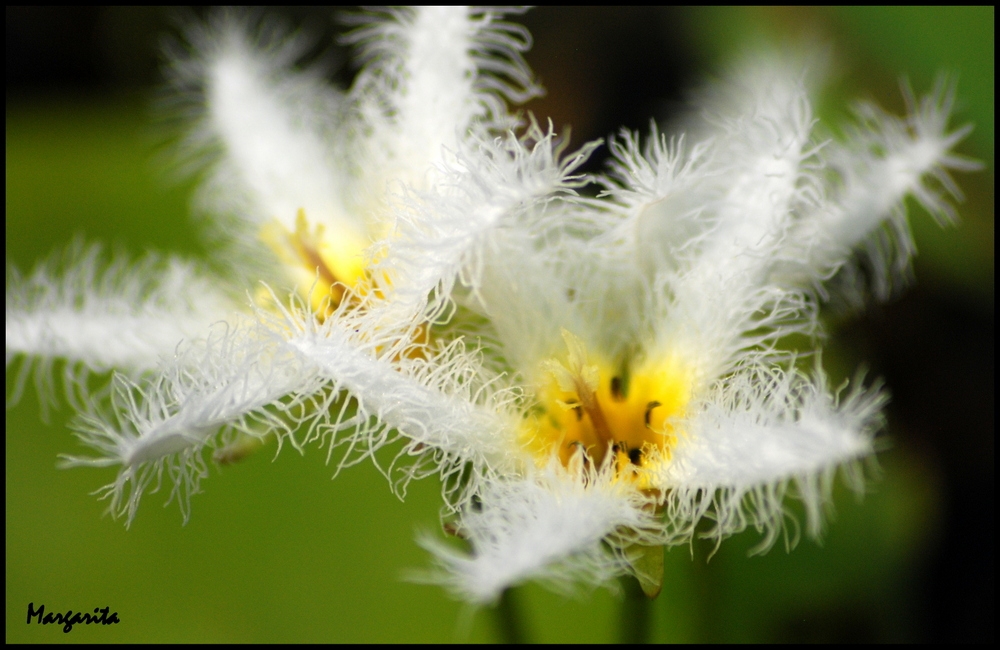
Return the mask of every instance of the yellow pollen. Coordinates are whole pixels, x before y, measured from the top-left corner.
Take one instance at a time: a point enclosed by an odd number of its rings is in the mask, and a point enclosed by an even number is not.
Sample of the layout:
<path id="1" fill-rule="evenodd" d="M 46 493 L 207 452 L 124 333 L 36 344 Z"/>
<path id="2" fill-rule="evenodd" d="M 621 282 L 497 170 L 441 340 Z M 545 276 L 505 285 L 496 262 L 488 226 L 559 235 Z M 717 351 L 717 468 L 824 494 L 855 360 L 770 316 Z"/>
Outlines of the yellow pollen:
<path id="1" fill-rule="evenodd" d="M 669 461 L 679 433 L 678 422 L 684 417 L 690 399 L 694 376 L 689 365 L 672 355 L 646 359 L 632 368 L 616 368 L 607 362 L 589 363 L 582 342 L 566 330 L 563 335 L 569 349 L 567 364 L 553 358 L 541 362 L 537 395 L 540 408 L 526 418 L 522 427 L 522 442 L 542 466 L 555 452 L 565 467 L 576 454 L 582 454 L 584 465 L 602 466 L 605 462 L 613 462 L 618 479 L 634 481 L 639 489 L 657 489 L 655 477 L 660 464 Z"/>

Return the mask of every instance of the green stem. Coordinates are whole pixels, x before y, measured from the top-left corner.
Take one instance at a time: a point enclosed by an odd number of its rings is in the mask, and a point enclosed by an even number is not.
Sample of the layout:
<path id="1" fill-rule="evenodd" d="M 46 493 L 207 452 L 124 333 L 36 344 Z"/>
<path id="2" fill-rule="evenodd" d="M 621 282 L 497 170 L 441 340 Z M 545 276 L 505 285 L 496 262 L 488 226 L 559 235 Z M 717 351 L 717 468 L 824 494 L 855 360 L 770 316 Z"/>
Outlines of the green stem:
<path id="1" fill-rule="evenodd" d="M 520 614 L 512 588 L 507 588 L 503 592 L 498 603 L 494 608 L 496 624 L 501 641 L 506 644 L 519 644 L 526 643 L 526 636 L 523 624 L 523 620 Z"/>
<path id="2" fill-rule="evenodd" d="M 644 644 L 649 643 L 651 631 L 652 599 L 648 598 L 643 591 L 638 580 L 632 576 L 623 576 L 622 583 L 625 593 L 621 609 L 620 628 L 620 641 L 624 644 Z"/>

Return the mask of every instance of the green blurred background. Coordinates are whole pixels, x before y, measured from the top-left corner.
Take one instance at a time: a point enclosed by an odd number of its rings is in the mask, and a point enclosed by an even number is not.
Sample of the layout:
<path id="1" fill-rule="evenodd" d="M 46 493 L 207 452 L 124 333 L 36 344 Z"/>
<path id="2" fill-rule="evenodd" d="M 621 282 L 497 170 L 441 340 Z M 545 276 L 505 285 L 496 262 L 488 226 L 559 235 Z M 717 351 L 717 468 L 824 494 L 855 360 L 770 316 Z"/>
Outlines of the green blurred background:
<path id="1" fill-rule="evenodd" d="M 574 143 L 607 136 L 622 125 L 646 130 L 650 116 L 664 121 L 683 104 L 684 91 L 750 45 L 828 45 L 832 50 L 831 89 L 821 100 L 820 114 L 840 118 L 847 99 L 870 98 L 899 113 L 904 109 L 898 81 L 905 74 L 919 94 L 927 91 L 940 70 L 959 78 L 956 123 L 974 122 L 976 130 L 958 149 L 985 162 L 985 171 L 957 177 L 967 196 L 959 226 L 942 231 L 917 209 L 912 211 L 918 247 L 917 284 L 887 305 L 873 306 L 857 319 L 830 316 L 832 334 L 823 360 L 837 379 L 865 363 L 893 392 L 881 475 L 861 502 L 838 489 L 835 515 L 820 545 L 807 539 L 789 554 L 779 545 L 764 557 L 746 557 L 759 537 L 754 531 L 728 540 L 708 563 L 709 546 L 699 542 L 668 552 L 664 592 L 653 604 L 653 641 L 984 641 L 994 637 L 993 490 L 993 32 L 994 9 L 536 9 L 522 18 L 536 39 L 528 60 L 549 93 L 528 108 L 572 129 Z M 323 454 L 263 451 L 235 466 L 211 470 L 187 527 L 162 493 L 147 495 L 131 530 L 101 515 L 105 505 L 87 494 L 112 479 L 114 470 L 56 470 L 56 454 L 80 450 L 65 426 L 71 414 L 64 406 L 43 423 L 31 388 L 6 418 L 6 640 L 10 642 L 276 642 L 491 641 L 499 638 L 491 611 L 473 611 L 435 588 L 401 581 L 405 570 L 427 566 L 428 557 L 412 541 L 417 530 L 436 530 L 440 488 L 432 479 L 413 484 L 405 504 L 393 497 L 385 480 L 370 464 L 346 470 L 333 482 Z M 152 9 L 16 9 L 7 7 L 6 255 L 23 271 L 79 233 L 136 255 L 147 249 L 207 255 L 188 206 L 192 183 L 170 183 L 156 159 L 158 134 L 148 106 L 158 77 L 158 43 L 176 22 L 176 12 Z M 622 601 L 603 589 L 567 599 L 530 584 L 515 593 L 531 640 L 599 642 L 620 638 Z M 25 625 L 27 603 L 65 611 L 110 606 L 123 622 L 113 627 L 79 626 L 67 635 L 57 626 Z M 342 29 L 331 14 L 296 10 L 284 16 L 327 40 Z M 353 73 L 344 49 L 332 45 L 313 52 L 332 63 L 336 81 L 348 84 Z"/>

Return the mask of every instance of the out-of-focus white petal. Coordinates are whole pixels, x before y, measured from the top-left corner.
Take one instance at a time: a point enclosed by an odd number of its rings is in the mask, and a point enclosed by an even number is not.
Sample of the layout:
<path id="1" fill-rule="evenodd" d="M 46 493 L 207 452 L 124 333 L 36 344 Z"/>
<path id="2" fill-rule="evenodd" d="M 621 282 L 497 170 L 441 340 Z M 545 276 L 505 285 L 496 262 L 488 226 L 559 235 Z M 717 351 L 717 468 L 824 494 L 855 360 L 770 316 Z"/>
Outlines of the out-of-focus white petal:
<path id="1" fill-rule="evenodd" d="M 827 199 L 801 217 L 786 242 L 782 258 L 800 261 L 795 279 L 801 282 L 827 279 L 851 259 L 852 250 L 861 246 L 868 261 L 868 281 L 879 297 L 885 298 L 898 281 L 905 278 L 914 249 L 903 201 L 906 196 L 913 196 L 942 223 L 953 222 L 956 217 L 948 197 L 962 198 L 946 170 L 975 170 L 979 164 L 950 153 L 952 148 L 968 134 L 971 125 L 949 132 L 948 125 L 954 102 L 955 89 L 942 77 L 933 92 L 918 103 L 908 95 L 913 113 L 905 119 L 894 117 L 871 105 L 861 105 L 858 110 L 860 122 L 846 142 L 832 143 L 823 150 L 823 157 L 828 161 L 832 188 Z"/>
<path id="2" fill-rule="evenodd" d="M 524 101 L 539 93 L 520 54 L 530 46 L 530 36 L 522 27 L 501 22 L 495 9 L 483 11 L 468 7 L 420 7 L 387 11 L 386 16 L 360 17 L 361 26 L 348 39 L 361 44 L 361 60 L 368 61 L 351 94 L 358 104 L 365 130 L 370 130 L 365 157 L 376 193 L 382 193 L 385 181 L 401 182 L 425 190 L 428 174 L 448 151 L 454 151 L 470 130 L 505 129 L 513 124 L 503 100 Z"/>
<path id="3" fill-rule="evenodd" d="M 324 80 L 320 70 L 296 70 L 293 66 L 306 47 L 302 39 L 251 25 L 248 19 L 221 13 L 208 25 L 189 30 L 194 52 L 173 59 L 173 82 L 182 100 L 194 103 L 202 118 L 191 127 L 185 147 L 192 158 L 212 151 L 217 156 L 200 196 L 214 216 L 231 219 L 221 227 L 224 237 L 243 237 L 246 245 L 258 245 L 260 225 L 275 220 L 294 233 L 300 208 L 312 224 L 325 226 L 334 258 L 357 257 L 369 243 L 364 216 L 348 209 L 351 190 L 350 160 L 344 158 L 347 149 L 343 97 Z"/>
<path id="4" fill-rule="evenodd" d="M 189 262 L 176 257 L 159 258 L 151 255 L 132 264 L 121 258 L 102 265 L 100 247 L 75 245 L 63 257 L 39 264 L 28 277 L 20 277 L 15 270 L 8 271 L 6 295 L 6 350 L 7 364 L 16 355 L 63 358 L 99 371 L 115 368 L 134 373 L 153 369 L 162 359 L 171 357 L 180 342 L 204 335 L 209 325 L 230 315 L 236 303 L 218 289 L 218 284 Z"/>
<path id="5" fill-rule="evenodd" d="M 559 467 L 550 467 L 523 478 L 496 479 L 485 483 L 477 501 L 461 513 L 456 532 L 472 544 L 472 553 L 467 555 L 431 538 L 421 539 L 422 545 L 434 554 L 439 570 L 426 579 L 443 584 L 459 596 L 478 603 L 494 602 L 506 588 L 537 577 L 558 588 L 568 589 L 575 580 L 582 579 L 593 584 L 604 582 L 626 570 L 627 563 L 602 546 L 602 540 L 620 528 L 639 530 L 649 525 L 651 518 L 643 510 L 639 499 L 605 480 L 598 479 L 588 485 Z"/>
<path id="6" fill-rule="evenodd" d="M 801 163 L 813 153 L 808 146 L 813 120 L 802 68 L 777 59 L 761 58 L 746 61 L 726 79 L 705 92 L 706 105 L 701 106 L 712 129 L 707 136 L 711 141 L 712 175 L 722 181 L 723 192 L 706 216 L 717 225 L 706 240 L 698 267 L 705 267 L 696 276 L 706 275 L 704 282 L 720 282 L 719 289 L 732 279 L 749 275 L 749 282 L 759 283 L 784 228 L 791 221 L 805 173 Z"/>
<path id="7" fill-rule="evenodd" d="M 798 209 L 813 199 L 815 179 L 808 162 L 817 153 L 809 142 L 813 120 L 802 68 L 772 57 L 747 60 L 727 78 L 703 91 L 705 117 L 695 138 L 699 164 L 681 167 L 676 197 L 665 196 L 666 206 L 655 202 L 643 208 L 648 218 L 664 219 L 664 226 L 644 228 L 651 236 L 680 235 L 684 240 L 646 243 L 647 249 L 658 245 L 670 262 L 658 265 L 653 304 L 655 336 L 654 349 L 690 349 L 710 377 L 728 372 L 740 351 L 762 343 L 758 337 L 743 338 L 750 331 L 766 332 L 774 339 L 812 326 L 812 315 L 796 288 L 770 285 L 771 272 Z M 670 151 L 657 147 L 651 162 L 665 159 L 663 191 L 674 188 Z M 694 227 L 684 225 L 695 218 L 701 223 Z M 667 210 L 671 203 L 678 203 L 677 210 Z"/>

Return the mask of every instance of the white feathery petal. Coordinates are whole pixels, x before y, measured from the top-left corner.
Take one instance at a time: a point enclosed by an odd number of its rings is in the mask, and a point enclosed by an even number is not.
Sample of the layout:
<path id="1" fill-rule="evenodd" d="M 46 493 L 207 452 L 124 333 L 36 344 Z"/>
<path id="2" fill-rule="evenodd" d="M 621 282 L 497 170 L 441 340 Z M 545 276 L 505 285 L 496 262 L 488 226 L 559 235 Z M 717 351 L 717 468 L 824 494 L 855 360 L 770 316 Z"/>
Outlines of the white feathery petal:
<path id="1" fill-rule="evenodd" d="M 220 13 L 209 25 L 189 30 L 195 53 L 175 56 L 172 65 L 173 84 L 179 93 L 193 96 L 188 101 L 201 103 L 202 116 L 189 133 L 186 146 L 193 157 L 212 150 L 217 158 L 200 196 L 217 215 L 251 223 L 247 237 L 256 238 L 260 225 L 275 219 L 290 231 L 295 231 L 297 213 L 302 208 L 311 222 L 321 224 L 345 242 L 343 253 L 354 254 L 369 243 L 363 219 L 346 208 L 350 184 L 349 162 L 344 160 L 344 97 L 325 81 L 320 70 L 297 70 L 293 67 L 307 45 L 302 38 L 283 33 L 280 29 L 255 28 L 248 19 Z"/>
<path id="2" fill-rule="evenodd" d="M 380 116 L 386 123 L 376 130 L 372 143 L 377 151 L 382 152 L 391 168 L 405 170 L 415 182 L 444 154 L 443 147 L 453 148 L 475 116 L 483 112 L 472 92 L 477 69 L 470 53 L 475 29 L 468 7 L 450 7 L 425 7 L 393 11 L 393 20 L 379 21 L 354 34 L 353 39 L 364 43 L 363 53 L 375 60 L 363 73 L 358 85 L 370 93 L 377 88 L 377 97 L 364 97 L 370 101 L 377 98 L 387 105 L 380 107 L 389 114 Z"/>
<path id="3" fill-rule="evenodd" d="M 494 236 L 490 247 L 483 251 L 482 269 L 475 297 L 466 299 L 462 304 L 469 304 L 488 319 L 496 345 L 502 347 L 505 366 L 532 371 L 521 378 L 530 380 L 539 360 L 556 356 L 566 348 L 561 330 L 587 335 L 591 330 L 567 295 L 573 287 L 552 266 L 555 256 L 545 257 L 530 252 L 530 247 L 536 243 L 530 232 L 504 228 Z M 591 347 L 596 342 L 588 339 L 584 343 Z"/>
<path id="4" fill-rule="evenodd" d="M 710 503 L 714 506 L 715 528 L 707 535 L 720 537 L 743 530 L 748 524 L 767 531 L 765 549 L 774 539 L 785 515 L 783 500 L 792 481 L 806 509 L 808 530 L 814 536 L 819 533 L 824 506 L 829 500 L 833 477 L 839 467 L 845 470 L 850 486 L 860 491 L 862 482 L 855 462 L 872 454 L 874 432 L 881 424 L 880 410 L 887 399 L 876 390 L 854 389 L 843 401 L 830 394 L 820 367 L 812 379 L 796 372 L 776 367 L 744 368 L 716 384 L 710 394 L 693 407 L 695 413 L 685 420 L 671 459 L 664 467 L 660 480 L 671 489 L 667 499 L 667 523 L 681 539 L 689 538 Z"/>
<path id="5" fill-rule="evenodd" d="M 494 479 L 484 483 L 476 501 L 461 513 L 455 532 L 472 543 L 472 554 L 466 554 L 428 536 L 419 542 L 434 554 L 437 570 L 422 579 L 442 584 L 461 597 L 480 604 L 495 602 L 505 588 L 533 579 L 542 579 L 558 589 L 567 590 L 578 580 L 598 584 L 627 571 L 626 559 L 604 548 L 601 541 L 620 529 L 641 530 L 650 526 L 652 519 L 635 493 L 596 475 L 589 485 L 566 474 L 566 469 L 553 465 L 522 478 Z"/>
<path id="6" fill-rule="evenodd" d="M 204 335 L 210 325 L 229 316 L 237 304 L 218 289 L 218 282 L 208 277 L 192 263 L 173 256 L 161 258 L 151 254 L 133 263 L 120 256 L 109 263 L 103 263 L 101 247 L 76 243 L 63 254 L 38 265 L 28 277 L 21 277 L 14 268 L 8 270 L 6 294 L 6 355 L 8 365 L 14 356 L 22 354 L 41 357 L 60 357 L 98 371 L 116 368 L 132 373 L 151 370 L 163 359 L 171 357 L 180 342 Z"/>
<path id="7" fill-rule="evenodd" d="M 497 11 L 464 7 L 416 7 L 356 18 L 361 25 L 347 40 L 361 44 L 360 60 L 367 62 L 352 92 L 366 128 L 372 129 L 365 156 L 377 180 L 376 194 L 385 190 L 380 185 L 387 181 L 400 182 L 424 190 L 428 174 L 449 150 L 454 151 L 470 130 L 504 129 L 514 125 L 503 100 L 524 101 L 539 93 L 520 54 L 530 47 L 530 37 L 524 28 L 499 21 Z"/>
<path id="8" fill-rule="evenodd" d="M 802 163 L 814 153 L 808 146 L 812 117 L 805 86 L 790 67 L 767 59 L 750 63 L 715 92 L 721 99 L 707 110 L 719 112 L 711 118 L 716 131 L 711 142 L 712 175 L 725 182 L 720 195 L 706 206 L 704 217 L 715 224 L 700 243 L 700 254 L 671 284 L 672 300 L 682 318 L 672 317 L 675 327 L 687 328 L 690 337 L 720 319 L 732 319 L 731 332 L 749 331 L 748 317 L 764 305 L 741 305 L 764 284 L 780 245 L 809 177 Z M 723 101 L 731 99 L 735 102 L 732 107 Z"/>
<path id="9" fill-rule="evenodd" d="M 589 275 L 595 280 L 581 292 L 596 297 L 578 304 L 589 312 L 585 320 L 608 333 L 602 348 L 631 355 L 620 340 L 653 337 L 645 344 L 646 353 L 669 355 L 680 349 L 697 362 L 700 374 L 710 379 L 725 373 L 739 361 L 741 351 L 768 345 L 791 332 L 812 330 L 814 311 L 805 294 L 793 286 L 782 287 L 766 282 L 796 205 L 802 200 L 800 185 L 809 179 L 799 170 L 809 129 L 808 107 L 803 88 L 787 78 L 788 69 L 768 70 L 759 66 L 752 68 L 763 83 L 778 87 L 772 95 L 785 98 L 792 107 L 770 105 L 771 94 L 761 100 L 765 108 L 754 105 L 746 116 L 729 115 L 713 124 L 720 132 L 689 147 L 684 137 L 669 141 L 654 130 L 643 148 L 637 135 L 625 132 L 613 144 L 612 181 L 607 181 L 605 195 L 615 200 L 609 210 L 619 217 L 606 231 L 590 242 L 601 249 L 589 252 L 598 271 Z M 758 125 L 758 113 L 774 113 L 792 111 L 781 120 L 775 113 Z"/>
<path id="10" fill-rule="evenodd" d="M 733 370 L 747 358 L 763 353 L 770 355 L 775 363 L 790 356 L 775 345 L 778 341 L 791 334 L 816 335 L 818 328 L 818 306 L 806 290 L 748 283 L 745 278 L 733 278 L 728 289 L 719 287 L 696 300 L 694 293 L 697 282 L 686 284 L 685 277 L 667 276 L 663 284 L 672 288 L 654 291 L 647 315 L 653 335 L 644 348 L 647 355 L 656 358 L 678 354 L 692 363 L 699 378 L 697 389 Z M 682 290 L 673 290 L 676 285 L 685 285 Z M 670 299 L 662 300 L 664 294 Z"/>
<path id="11" fill-rule="evenodd" d="M 907 88 L 907 97 L 912 113 L 905 119 L 893 116 L 870 104 L 861 104 L 858 109 L 860 122 L 846 142 L 829 144 L 822 152 L 828 163 L 832 186 L 828 199 L 802 217 L 787 240 L 783 257 L 803 262 L 798 272 L 805 281 L 827 279 L 848 260 L 851 249 L 862 247 L 870 263 L 871 282 L 877 294 L 884 299 L 895 281 L 905 277 L 914 249 L 903 202 L 905 196 L 913 196 L 941 223 L 953 222 L 956 217 L 948 197 L 961 199 L 960 192 L 946 171 L 950 169 L 967 171 L 980 168 L 977 163 L 952 154 L 950 150 L 970 132 L 970 125 L 949 132 L 948 122 L 953 109 L 955 89 L 942 77 L 932 93 L 917 104 Z"/>
<path id="12" fill-rule="evenodd" d="M 508 387 L 484 371 L 477 354 L 466 350 L 463 340 L 444 347 L 424 347 L 411 344 L 412 330 L 376 330 L 367 314 L 342 310 L 320 325 L 311 315 L 285 312 L 285 322 L 273 331 L 286 339 L 288 348 L 295 350 L 329 382 L 333 393 L 344 391 L 356 400 L 356 415 L 346 420 L 338 419 L 313 428 L 323 436 L 330 435 L 330 456 L 336 447 L 344 447 L 341 468 L 373 455 L 380 448 L 401 439 L 407 441 L 392 463 L 403 475 L 396 487 L 402 493 L 408 481 L 421 473 L 428 452 L 444 474 L 461 469 L 462 463 L 471 462 L 479 471 L 487 467 L 510 472 L 520 460 L 516 451 L 519 390 Z M 397 464 L 409 458 L 414 462 L 410 469 Z M 335 437 L 346 430 L 347 436 Z"/>
<path id="13" fill-rule="evenodd" d="M 174 361 L 163 368 L 159 375 L 140 384 L 116 374 L 109 408 L 93 402 L 74 424 L 83 443 L 101 453 L 98 457 L 64 456 L 64 466 L 122 466 L 115 481 L 100 490 L 104 497 L 111 497 L 110 512 L 115 516 L 124 515 L 129 525 L 134 517 L 143 492 L 155 478 L 159 485 L 165 467 L 173 482 L 170 499 L 177 497 L 185 520 L 189 517 L 189 497 L 198 491 L 200 479 L 207 475 L 201 453 L 223 428 L 259 437 L 264 432 L 288 433 L 326 402 L 321 391 L 323 379 L 295 352 L 275 345 L 254 326 L 220 326 L 208 339 L 183 347 Z"/>
<path id="14" fill-rule="evenodd" d="M 488 251 L 509 255 L 517 252 L 501 248 L 500 243 L 509 229 L 541 234 L 547 223 L 565 216 L 561 210 L 548 210 L 549 204 L 571 201 L 577 188 L 586 183 L 585 178 L 574 173 L 598 144 L 593 143 L 560 160 L 562 146 L 551 129 L 546 133 L 533 124 L 523 138 L 512 134 L 489 141 L 476 139 L 459 151 L 455 164 L 441 168 L 447 175 L 434 190 L 421 193 L 411 192 L 397 199 L 397 236 L 386 243 L 381 261 L 372 268 L 390 279 L 392 285 L 387 303 L 404 318 L 427 307 L 431 318 L 445 306 L 457 281 L 475 295 L 479 290 Z"/>
<path id="15" fill-rule="evenodd" d="M 651 278 L 655 273 L 675 269 L 694 252 L 696 240 L 713 226 L 712 210 L 717 201 L 723 180 L 712 164 L 713 142 L 709 140 L 688 147 L 684 136 L 669 139 L 653 125 L 644 147 L 640 143 L 639 135 L 623 130 L 618 138 L 611 141 L 610 177 L 616 182 L 607 184 L 604 194 L 615 202 L 609 207 L 621 217 L 600 239 L 618 240 L 624 260 L 639 267 L 644 275 Z"/>

